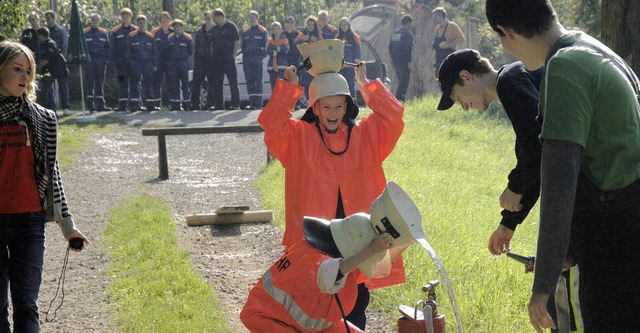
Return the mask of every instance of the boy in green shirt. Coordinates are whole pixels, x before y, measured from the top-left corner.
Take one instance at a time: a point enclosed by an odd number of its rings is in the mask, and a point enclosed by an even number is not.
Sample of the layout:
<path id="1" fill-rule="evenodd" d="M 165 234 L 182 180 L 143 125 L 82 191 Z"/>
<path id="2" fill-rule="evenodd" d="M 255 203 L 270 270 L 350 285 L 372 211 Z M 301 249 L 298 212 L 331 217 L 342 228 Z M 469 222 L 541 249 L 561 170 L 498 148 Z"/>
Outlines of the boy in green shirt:
<path id="1" fill-rule="evenodd" d="M 610 48 L 581 32 L 564 30 L 549 0 L 487 0 L 486 13 L 491 26 L 497 32 L 505 49 L 520 58 L 529 70 L 546 65 L 540 92 L 541 109 L 544 120 L 542 128 L 543 150 L 541 165 L 541 211 L 534 280 L 529 308 L 530 321 L 538 332 L 555 326 L 546 309 L 547 300 L 554 290 L 565 259 L 572 258 L 580 267 L 580 296 L 585 332 L 635 332 L 640 324 L 640 264 L 640 172 L 640 105 L 638 101 L 638 80 L 631 70 Z"/>

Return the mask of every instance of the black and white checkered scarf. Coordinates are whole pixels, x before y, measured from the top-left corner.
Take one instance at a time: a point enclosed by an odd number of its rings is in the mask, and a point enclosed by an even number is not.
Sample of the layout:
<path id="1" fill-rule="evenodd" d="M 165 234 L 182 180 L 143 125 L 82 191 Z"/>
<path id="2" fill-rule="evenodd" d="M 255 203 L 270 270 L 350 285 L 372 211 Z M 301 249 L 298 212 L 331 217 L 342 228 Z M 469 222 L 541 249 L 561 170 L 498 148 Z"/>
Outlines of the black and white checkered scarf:
<path id="1" fill-rule="evenodd" d="M 69 215 L 60 180 L 56 157 L 57 139 L 57 119 L 55 113 L 40 106 L 28 100 L 23 96 L 19 97 L 0 97 L 0 123 L 13 120 L 26 123 L 27 129 L 33 130 L 33 140 L 32 144 L 34 153 L 36 182 L 42 205 L 47 221 L 59 220 Z"/>

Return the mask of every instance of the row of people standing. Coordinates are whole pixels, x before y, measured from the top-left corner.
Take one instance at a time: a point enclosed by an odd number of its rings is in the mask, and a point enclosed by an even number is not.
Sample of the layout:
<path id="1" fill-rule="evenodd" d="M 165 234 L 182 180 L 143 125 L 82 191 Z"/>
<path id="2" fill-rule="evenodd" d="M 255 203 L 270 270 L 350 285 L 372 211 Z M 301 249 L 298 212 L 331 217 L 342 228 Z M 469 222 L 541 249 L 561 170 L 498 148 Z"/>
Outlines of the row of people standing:
<path id="1" fill-rule="evenodd" d="M 108 36 L 108 41 L 104 41 L 104 31 L 100 31 L 102 37 L 97 40 L 97 49 L 106 50 L 107 58 L 115 64 L 119 92 L 117 111 L 140 111 L 142 102 L 139 89 L 141 77 L 143 84 L 147 111 L 160 110 L 161 102 L 161 87 L 162 81 L 166 76 L 169 86 L 170 110 L 191 110 L 190 87 L 188 76 L 189 64 L 189 58 L 193 53 L 193 46 L 192 37 L 183 31 L 184 24 L 180 19 L 172 20 L 169 12 L 163 12 L 160 17 L 160 26 L 150 32 L 146 30 L 147 18 L 143 15 L 139 15 L 136 19 L 137 26 L 131 23 L 132 13 L 130 9 L 124 7 L 120 12 L 121 23 L 111 30 Z M 89 33 L 93 28 L 85 29 L 85 34 Z M 102 61 L 96 65 L 103 69 Z M 105 42 L 109 45 L 100 48 Z M 99 73 L 105 73 L 100 68 Z M 103 53 L 98 57 L 104 57 Z"/>
<path id="2" fill-rule="evenodd" d="M 177 80 L 168 80 L 171 110 L 216 110 L 225 108 L 223 97 L 223 83 L 226 75 L 230 88 L 232 110 L 241 107 L 235 58 L 238 50 L 242 46 L 244 72 L 250 101 L 248 108 L 257 109 L 263 106 L 263 59 L 268 56 L 267 68 L 272 87 L 288 65 L 300 66 L 303 60 L 297 49 L 297 44 L 337 38 L 345 40 L 345 62 L 357 62 L 360 57 L 360 38 L 352 29 L 347 17 L 340 20 L 340 30 L 329 23 L 328 11 L 319 11 L 318 18 L 311 16 L 305 20 L 305 29 L 297 31 L 293 17 L 286 17 L 284 31 L 279 22 L 272 22 L 269 31 L 259 23 L 260 17 L 256 10 L 249 13 L 250 27 L 240 33 L 234 23 L 226 19 L 224 11 L 220 8 L 204 13 L 204 22 L 192 36 L 183 32 L 184 24 L 181 20 L 173 20 L 168 12 L 163 12 L 159 19 L 159 26 L 149 31 L 147 27 L 147 17 L 140 14 L 132 25 L 132 11 L 124 7 L 120 12 L 121 23 L 109 31 L 101 27 L 101 16 L 95 13 L 90 16 L 90 25 L 83 30 L 91 61 L 85 65 L 85 103 L 90 111 L 110 111 L 105 102 L 104 87 L 108 60 L 114 65 L 118 88 L 117 111 L 137 111 L 143 109 L 143 100 L 147 111 L 160 110 L 162 98 L 162 82 L 169 76 Z M 41 92 L 42 100 L 50 109 L 55 109 L 54 82 L 58 81 L 62 105 L 66 112 L 69 108 L 68 86 L 65 77 L 51 74 Z M 55 12 L 49 11 L 45 14 L 54 41 L 60 53 L 65 57 L 68 34 L 61 26 L 57 25 Z M 28 17 L 32 27 L 23 32 L 21 41 L 38 54 L 36 31 L 39 26 L 39 17 L 34 13 Z M 353 68 L 345 68 L 341 73 L 348 79 L 351 94 L 355 96 Z M 301 70 L 301 82 L 307 96 L 311 77 Z M 194 56 L 193 84 L 188 83 L 189 59 Z M 201 87 L 206 78 L 207 84 L 207 99 L 201 98 Z M 298 107 L 305 107 L 303 99 Z"/>

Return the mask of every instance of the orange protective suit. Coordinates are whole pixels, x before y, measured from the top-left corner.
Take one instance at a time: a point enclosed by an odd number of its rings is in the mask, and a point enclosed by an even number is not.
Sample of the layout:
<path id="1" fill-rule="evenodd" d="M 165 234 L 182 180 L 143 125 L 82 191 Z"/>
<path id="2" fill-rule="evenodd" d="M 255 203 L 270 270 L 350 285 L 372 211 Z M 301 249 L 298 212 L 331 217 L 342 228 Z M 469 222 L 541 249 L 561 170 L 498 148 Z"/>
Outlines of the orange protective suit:
<path id="1" fill-rule="evenodd" d="M 292 246 L 277 262 L 275 262 L 251 290 L 246 303 L 240 314 L 240 318 L 246 327 L 252 332 L 346 332 L 339 308 L 333 294 L 323 293 L 317 283 L 318 269 L 321 263 L 332 257 L 314 247 L 303 239 Z M 346 314 L 352 311 L 355 303 L 358 291 L 357 286 L 358 277 L 361 273 L 357 269 L 347 275 L 344 286 L 337 294 Z M 362 332 L 354 326 L 350 326 L 352 332 Z"/>
<path id="2" fill-rule="evenodd" d="M 347 151 L 341 155 L 333 155 L 323 143 L 315 125 L 304 121 L 292 119 L 292 112 L 296 102 L 303 92 L 303 87 L 278 79 L 269 102 L 258 117 L 258 121 L 265 131 L 264 140 L 269 152 L 279 160 L 285 169 L 285 194 L 286 224 L 282 243 L 286 248 L 304 237 L 302 226 L 303 216 L 312 216 L 331 220 L 336 217 L 336 208 L 340 191 L 346 216 L 361 212 L 369 213 L 371 202 L 384 191 L 386 180 L 382 164 L 392 151 L 404 128 L 403 113 L 404 107 L 384 86 L 380 80 L 376 79 L 360 89 L 366 104 L 374 111 L 371 115 L 363 119 L 353 127 Z M 401 259 L 395 261 L 389 277 L 368 282 L 367 286 L 371 289 L 397 284 L 405 282 L 404 268 Z M 344 150 L 347 144 L 348 127 L 343 121 L 335 134 L 331 134 L 322 129 L 326 145 L 336 152 Z"/>

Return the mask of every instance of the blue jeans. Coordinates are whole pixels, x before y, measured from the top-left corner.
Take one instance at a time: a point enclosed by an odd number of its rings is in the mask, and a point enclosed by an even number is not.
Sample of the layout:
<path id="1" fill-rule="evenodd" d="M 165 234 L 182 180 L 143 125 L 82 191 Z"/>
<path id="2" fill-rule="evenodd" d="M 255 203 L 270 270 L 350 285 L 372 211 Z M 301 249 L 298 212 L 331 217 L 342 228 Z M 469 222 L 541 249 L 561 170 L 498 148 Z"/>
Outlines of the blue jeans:
<path id="1" fill-rule="evenodd" d="M 44 260 L 45 238 L 45 228 L 44 213 L 36 213 L 8 214 L 0 214 L 0 332 L 11 332 L 9 320 L 9 289 L 10 287 L 13 310 L 14 333 L 23 332 L 27 333 L 39 332 L 39 315 L 37 302 L 42 278 Z"/>

